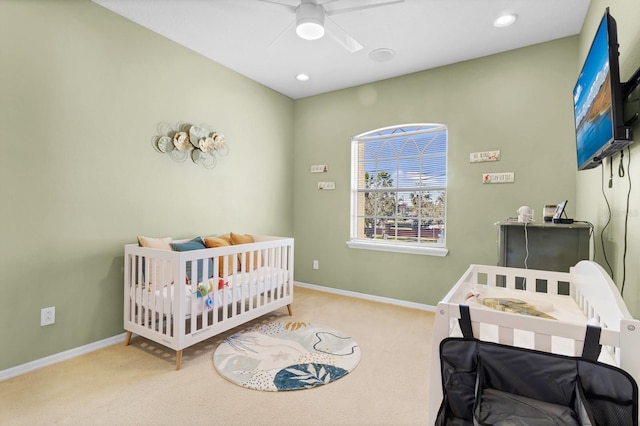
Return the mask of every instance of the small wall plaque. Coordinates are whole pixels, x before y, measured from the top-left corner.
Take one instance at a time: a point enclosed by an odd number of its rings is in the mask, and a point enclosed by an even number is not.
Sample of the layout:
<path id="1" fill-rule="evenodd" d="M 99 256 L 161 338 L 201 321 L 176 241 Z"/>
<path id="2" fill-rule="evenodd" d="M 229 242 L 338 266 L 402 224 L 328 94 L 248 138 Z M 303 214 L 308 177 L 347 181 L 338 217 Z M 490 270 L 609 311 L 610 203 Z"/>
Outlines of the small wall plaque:
<path id="1" fill-rule="evenodd" d="M 490 151 L 478 152 L 470 153 L 470 163 L 487 162 L 500 161 L 500 150 L 494 150 Z"/>
<path id="2" fill-rule="evenodd" d="M 483 173 L 482 177 L 483 184 L 508 183 L 514 183 L 514 172 L 503 172 L 501 173 Z"/>

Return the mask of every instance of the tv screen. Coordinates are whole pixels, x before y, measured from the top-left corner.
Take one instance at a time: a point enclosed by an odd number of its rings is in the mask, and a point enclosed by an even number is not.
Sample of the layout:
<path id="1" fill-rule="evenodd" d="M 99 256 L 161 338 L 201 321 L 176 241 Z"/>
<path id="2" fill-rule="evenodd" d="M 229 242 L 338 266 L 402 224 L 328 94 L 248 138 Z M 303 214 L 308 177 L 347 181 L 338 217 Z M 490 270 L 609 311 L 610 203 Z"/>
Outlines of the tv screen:
<path id="1" fill-rule="evenodd" d="M 576 135 L 578 170 L 596 167 L 601 164 L 603 158 L 614 154 L 630 143 L 630 130 L 624 127 L 622 121 L 621 85 L 619 80 L 618 49 L 615 22 L 607 10 L 600 23 L 573 91 Z"/>

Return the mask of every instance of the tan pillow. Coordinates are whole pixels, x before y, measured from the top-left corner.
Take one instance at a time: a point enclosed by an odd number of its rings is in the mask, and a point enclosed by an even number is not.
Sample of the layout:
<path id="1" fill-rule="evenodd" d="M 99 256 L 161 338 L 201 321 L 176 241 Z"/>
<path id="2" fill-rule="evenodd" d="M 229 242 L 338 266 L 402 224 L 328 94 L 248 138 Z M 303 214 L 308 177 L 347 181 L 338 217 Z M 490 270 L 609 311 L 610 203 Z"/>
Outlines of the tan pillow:
<path id="1" fill-rule="evenodd" d="M 229 243 L 229 245 L 231 245 L 233 244 L 231 238 L 230 233 L 228 233 L 226 234 L 220 235 L 215 238 L 217 238 L 221 239 Z"/>
<path id="2" fill-rule="evenodd" d="M 171 251 L 172 249 L 170 244 L 174 241 L 171 237 L 158 238 L 154 238 L 142 236 L 138 236 L 137 239 L 140 246 L 143 247 L 164 250 Z M 164 263 L 164 267 L 163 269 L 160 261 L 158 265 L 154 265 L 154 260 L 151 258 L 150 265 L 154 273 L 149 279 L 150 284 L 153 284 L 152 280 L 156 277 L 165 277 L 165 283 L 169 284 L 174 282 L 172 269 L 170 263 Z"/>
<path id="3" fill-rule="evenodd" d="M 250 243 L 254 243 L 255 241 L 253 237 L 251 235 L 247 234 L 242 235 L 231 232 L 230 235 L 230 239 L 232 243 L 232 244 L 236 245 Z"/>
<path id="4" fill-rule="evenodd" d="M 203 238 L 205 245 L 208 248 L 214 248 L 226 246 L 230 246 L 231 245 L 231 241 L 220 237 L 207 237 Z"/>
<path id="5" fill-rule="evenodd" d="M 251 235 L 247 234 L 242 235 L 231 232 L 230 234 L 230 238 L 233 245 L 239 245 L 243 244 L 254 243 L 255 239 Z M 258 254 L 257 250 L 254 254 L 254 260 L 253 269 L 258 267 Z M 241 261 L 243 256 L 239 253 L 238 258 L 239 265 L 238 266 L 238 272 L 242 269 Z M 252 269 L 248 263 L 245 267 L 245 271 L 248 272 Z M 249 262 L 249 258 L 250 254 L 246 253 L 245 255 L 247 263 Z"/>
<path id="6" fill-rule="evenodd" d="M 225 238 L 221 237 L 206 237 L 203 239 L 206 247 L 209 248 L 216 248 L 220 247 L 231 246 L 231 242 L 230 238 Z M 219 272 L 218 277 L 225 277 L 225 271 L 232 271 L 233 265 L 233 260 L 231 256 L 228 256 L 227 266 L 225 267 L 224 257 L 219 257 L 218 264 Z"/>
<path id="7" fill-rule="evenodd" d="M 141 236 L 138 236 L 137 239 L 140 246 L 150 248 L 159 249 L 171 251 L 172 249 L 170 245 L 173 241 L 171 237 L 157 238 L 153 238 Z"/>

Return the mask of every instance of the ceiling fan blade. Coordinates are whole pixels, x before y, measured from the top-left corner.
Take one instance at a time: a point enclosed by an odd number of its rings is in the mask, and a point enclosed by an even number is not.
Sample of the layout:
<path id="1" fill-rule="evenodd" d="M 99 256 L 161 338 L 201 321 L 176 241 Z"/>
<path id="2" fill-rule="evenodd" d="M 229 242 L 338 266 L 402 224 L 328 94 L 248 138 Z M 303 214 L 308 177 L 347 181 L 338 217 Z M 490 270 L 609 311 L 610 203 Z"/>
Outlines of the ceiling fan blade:
<path id="1" fill-rule="evenodd" d="M 258 0 L 263 2 L 272 4 L 283 7 L 290 11 L 295 13 L 297 8 L 299 4 L 300 3 L 296 2 L 296 5 L 293 5 L 289 2 L 283 2 L 272 0 Z"/>
<path id="2" fill-rule="evenodd" d="M 330 16 L 333 15 L 345 13 L 362 10 L 378 7 L 391 5 L 392 4 L 401 3 L 406 0 L 388 0 L 383 2 L 372 4 L 357 6 L 347 8 L 332 10 L 326 10 L 326 15 Z M 262 0 L 265 1 L 267 0 Z"/>
<path id="3" fill-rule="evenodd" d="M 351 53 L 354 53 L 364 48 L 362 45 L 352 37 L 343 29 L 331 19 L 327 17 L 325 20 L 325 28 L 330 37 L 335 40 Z"/>
<path id="4" fill-rule="evenodd" d="M 289 31 L 290 31 L 295 24 L 296 22 L 295 18 L 281 33 L 279 33 L 277 37 L 268 45 L 267 49 L 271 48 L 274 44 L 275 44 Z"/>

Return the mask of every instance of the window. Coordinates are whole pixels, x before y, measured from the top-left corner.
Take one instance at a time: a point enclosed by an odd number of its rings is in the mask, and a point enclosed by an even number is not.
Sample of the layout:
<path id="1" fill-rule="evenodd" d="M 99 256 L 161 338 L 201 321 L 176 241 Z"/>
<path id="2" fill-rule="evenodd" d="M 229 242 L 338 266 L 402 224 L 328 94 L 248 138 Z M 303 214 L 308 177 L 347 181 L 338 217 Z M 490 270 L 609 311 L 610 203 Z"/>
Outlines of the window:
<path id="1" fill-rule="evenodd" d="M 370 131 L 354 137 L 352 143 L 351 235 L 348 243 L 349 247 L 438 255 L 443 256 L 447 254 L 445 242 L 446 228 L 445 212 L 446 202 L 447 128 L 441 124 L 404 124 Z"/>

